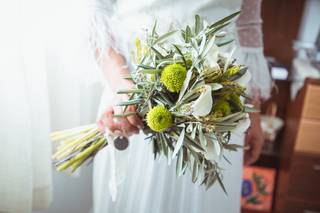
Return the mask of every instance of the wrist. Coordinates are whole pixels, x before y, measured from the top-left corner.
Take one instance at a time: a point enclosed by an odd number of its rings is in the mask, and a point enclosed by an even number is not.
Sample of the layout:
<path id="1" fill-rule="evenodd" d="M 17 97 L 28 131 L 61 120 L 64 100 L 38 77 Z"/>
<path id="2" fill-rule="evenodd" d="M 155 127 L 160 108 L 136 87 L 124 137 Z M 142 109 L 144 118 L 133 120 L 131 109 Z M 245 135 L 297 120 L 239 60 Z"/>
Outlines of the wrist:
<path id="1" fill-rule="evenodd" d="M 262 103 L 261 99 L 257 96 L 255 97 L 254 97 L 248 101 L 248 103 L 253 105 L 255 109 L 259 110 L 260 111 Z"/>
<path id="2" fill-rule="evenodd" d="M 260 125 L 261 118 L 261 114 L 258 112 L 253 112 L 249 114 L 250 120 L 255 123 L 259 123 Z"/>
<path id="3" fill-rule="evenodd" d="M 114 90 L 116 101 L 119 102 L 127 101 L 129 99 L 130 95 L 131 94 L 125 93 L 123 93 L 119 94 L 118 92 L 122 90 L 130 90 L 134 88 L 134 86 L 133 82 L 125 79 L 122 79 L 117 82 Z"/>

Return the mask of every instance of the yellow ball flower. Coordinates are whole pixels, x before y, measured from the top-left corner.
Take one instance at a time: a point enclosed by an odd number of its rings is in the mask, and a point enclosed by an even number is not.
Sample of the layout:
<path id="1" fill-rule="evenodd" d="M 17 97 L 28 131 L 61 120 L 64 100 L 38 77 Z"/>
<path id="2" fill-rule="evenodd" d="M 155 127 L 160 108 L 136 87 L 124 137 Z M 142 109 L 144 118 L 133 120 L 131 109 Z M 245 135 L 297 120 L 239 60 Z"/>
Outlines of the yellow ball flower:
<path id="1" fill-rule="evenodd" d="M 186 77 L 187 71 L 185 67 L 183 65 L 179 64 L 172 64 L 165 67 L 161 74 L 161 78 L 160 80 L 170 92 L 179 92 L 181 89 L 183 85 L 184 81 Z"/>
<path id="2" fill-rule="evenodd" d="M 168 128 L 172 125 L 172 119 L 173 121 L 172 115 L 164 106 L 158 105 L 150 110 L 147 114 L 147 125 L 153 130 L 157 132 L 160 132 Z"/>

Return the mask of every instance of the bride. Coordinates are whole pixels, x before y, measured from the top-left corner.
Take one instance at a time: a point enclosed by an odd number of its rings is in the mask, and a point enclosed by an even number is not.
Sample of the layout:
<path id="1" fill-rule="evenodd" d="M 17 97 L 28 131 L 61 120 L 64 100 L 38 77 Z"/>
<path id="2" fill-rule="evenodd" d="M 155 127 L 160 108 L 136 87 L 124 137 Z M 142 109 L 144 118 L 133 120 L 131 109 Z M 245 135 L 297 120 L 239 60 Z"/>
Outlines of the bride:
<path id="1" fill-rule="evenodd" d="M 106 89 L 102 99 L 99 124 L 102 130 L 106 129 L 110 134 L 130 137 L 130 144 L 128 149 L 118 153 L 127 155 L 126 177 L 118 188 L 117 198 L 114 203 L 109 195 L 108 184 L 111 169 L 109 146 L 99 152 L 94 161 L 94 213 L 204 213 L 208 212 L 223 213 L 233 213 L 240 212 L 240 200 L 243 164 L 251 164 L 259 157 L 263 143 L 263 138 L 260 126 L 260 118 L 258 113 L 250 115 L 251 126 L 246 135 L 232 135 L 232 143 L 245 144 L 248 149 L 226 154 L 232 165 L 221 162 L 224 169 L 224 181 L 228 195 L 224 194 L 220 187 L 215 186 L 206 191 L 203 187 L 192 183 L 188 174 L 176 179 L 174 166 L 168 166 L 164 159 L 154 161 L 151 149 L 151 145 L 144 141 L 144 135 L 139 133 L 142 123 L 138 117 L 132 116 L 118 120 L 113 120 L 112 115 L 121 109 L 114 107 L 117 102 L 126 98 L 115 95 L 117 90 L 133 87 L 131 82 L 122 78 L 128 76 L 132 68 L 130 56 L 130 50 L 136 38 L 144 35 L 146 29 L 150 29 L 156 18 L 160 31 L 166 32 L 172 23 L 182 27 L 193 20 L 194 14 L 198 14 L 210 23 L 241 9 L 242 13 L 233 27 L 237 38 L 237 56 L 242 63 L 248 65 L 253 77 L 249 91 L 254 98 L 252 102 L 259 109 L 261 98 L 268 98 L 271 85 L 267 65 L 263 55 L 263 48 L 260 12 L 261 0 L 200 0 L 94 0 L 93 11 L 94 15 L 92 24 L 93 28 L 91 41 L 95 49 L 96 56 L 106 81 Z M 127 110 L 134 111 L 133 106 Z"/>

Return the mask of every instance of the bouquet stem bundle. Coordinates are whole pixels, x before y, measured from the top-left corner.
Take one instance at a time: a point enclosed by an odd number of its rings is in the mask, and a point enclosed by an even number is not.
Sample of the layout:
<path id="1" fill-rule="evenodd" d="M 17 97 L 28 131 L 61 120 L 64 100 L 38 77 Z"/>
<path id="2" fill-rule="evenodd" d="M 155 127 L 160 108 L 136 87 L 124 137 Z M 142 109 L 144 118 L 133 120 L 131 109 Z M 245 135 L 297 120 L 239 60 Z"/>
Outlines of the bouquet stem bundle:
<path id="1" fill-rule="evenodd" d="M 52 158 L 55 162 L 55 167 L 56 165 L 58 171 L 62 171 L 71 168 L 72 172 L 76 170 L 82 164 L 89 159 L 92 159 L 97 152 L 108 144 L 103 134 L 99 132 L 98 128 L 96 124 L 92 124 L 88 125 L 66 130 L 62 131 L 58 131 L 51 134 L 52 141 L 60 141 L 61 145 L 57 149 Z"/>

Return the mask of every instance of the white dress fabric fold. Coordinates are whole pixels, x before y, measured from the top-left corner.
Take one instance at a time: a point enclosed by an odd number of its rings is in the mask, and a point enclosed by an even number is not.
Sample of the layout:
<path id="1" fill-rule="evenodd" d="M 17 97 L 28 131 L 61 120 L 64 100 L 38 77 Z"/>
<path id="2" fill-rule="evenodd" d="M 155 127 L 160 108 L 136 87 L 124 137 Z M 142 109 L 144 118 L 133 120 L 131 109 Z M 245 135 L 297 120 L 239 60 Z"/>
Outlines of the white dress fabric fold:
<path id="1" fill-rule="evenodd" d="M 206 191 L 203 186 L 192 183 L 189 172 L 179 178 L 175 175 L 175 160 L 169 167 L 166 158 L 154 160 L 151 144 L 144 140 L 145 135 L 140 134 L 130 138 L 130 143 L 127 152 L 128 163 L 126 167 L 126 177 L 118 187 L 116 202 L 112 201 L 108 184 L 111 177 L 111 170 L 110 147 L 106 147 L 94 158 L 94 205 L 93 209 L 94 213 L 105 213 L 109 212 L 116 213 L 180 213 L 207 213 L 211 212 L 220 213 L 235 213 L 240 212 L 240 203 L 243 161 L 243 151 L 224 153 L 231 162 L 230 166 L 225 160 L 221 160 L 221 165 L 225 169 L 223 179 L 228 195 L 225 194 L 218 184 Z M 156 19 L 159 33 L 170 30 L 171 23 L 182 27 L 193 22 L 195 14 L 199 14 L 209 23 L 213 22 L 228 15 L 240 9 L 242 1 L 238 0 L 201 0 L 197 1 L 189 0 L 177 0 L 173 1 L 165 0 L 138 0 L 134 1 L 126 0 L 95 0 L 90 7 L 93 13 L 92 33 L 91 44 L 100 57 L 109 48 L 115 49 L 125 57 L 129 67 L 132 67 L 130 56 L 130 51 L 133 46 L 136 37 L 143 37 L 146 29 L 150 29 Z M 100 115 L 106 106 L 114 105 L 113 92 L 107 86 L 100 107 Z M 231 143 L 243 145 L 244 135 L 232 134 Z M 262 59 L 265 65 L 262 53 L 258 52 L 259 60 L 255 61 L 255 56 L 251 58 L 250 65 L 259 67 Z M 260 7 L 261 0 L 243 0 Z M 236 37 L 236 23 L 230 29 Z M 266 67 L 262 65 L 262 72 L 268 72 Z M 262 46 L 254 46 L 253 49 L 262 49 Z M 241 42 L 238 42 L 238 47 L 241 53 Z"/>
<path id="2" fill-rule="evenodd" d="M 147 141 L 144 134 L 141 134 L 130 137 L 129 147 L 124 151 L 120 151 L 114 150 L 109 146 L 107 146 L 97 154 L 94 160 L 94 165 L 93 188 L 94 188 L 93 199 L 94 204 L 93 209 L 93 213 L 151 213 L 207 213 L 212 212 L 223 213 L 227 212 L 234 213 L 240 212 L 240 201 L 242 177 L 243 154 L 242 150 L 235 152 L 226 152 L 225 156 L 232 162 L 232 166 L 222 159 L 220 165 L 225 169 L 223 179 L 228 195 L 225 194 L 218 184 L 207 190 L 202 186 L 192 183 L 191 176 L 189 172 L 178 178 L 176 177 L 175 160 L 169 166 L 167 159 L 163 157 L 159 159 L 155 160 L 152 150 L 152 144 Z M 125 169 L 125 178 L 121 177 L 120 183 L 117 187 L 116 200 L 112 201 L 112 194 L 110 190 L 110 181 L 112 178 L 113 151 L 115 152 L 115 165 L 124 167 L 116 169 L 118 170 Z M 107 86 L 100 106 L 100 113 L 111 103 L 114 96 Z M 236 143 L 243 146 L 244 136 L 241 134 L 233 134 L 230 143 Z M 129 162 L 125 165 L 116 161 L 120 158 Z"/>
<path id="3" fill-rule="evenodd" d="M 230 165 L 224 161 L 221 165 L 225 168 L 223 180 L 225 184 L 228 195 L 225 194 L 218 184 L 207 190 L 202 186 L 192 183 L 191 176 L 189 172 L 178 178 L 176 177 L 174 160 L 169 167 L 167 159 L 163 158 L 155 161 L 153 156 L 151 144 L 144 140 L 145 135 L 141 134 L 130 138 L 129 152 L 127 170 L 125 180 L 118 186 L 117 198 L 115 202 L 112 201 L 109 189 L 110 167 L 110 158 L 107 147 L 96 156 L 94 164 L 94 213 L 105 213 L 109 212 L 116 213 L 130 213 L 134 212 L 139 213 L 207 213 L 212 212 L 223 213 L 227 212 L 234 213 L 240 212 L 240 200 L 242 176 L 242 151 L 226 153 L 226 157 L 233 163 Z M 238 135 L 233 135 L 231 142 L 234 143 L 242 144 L 243 137 Z"/>

